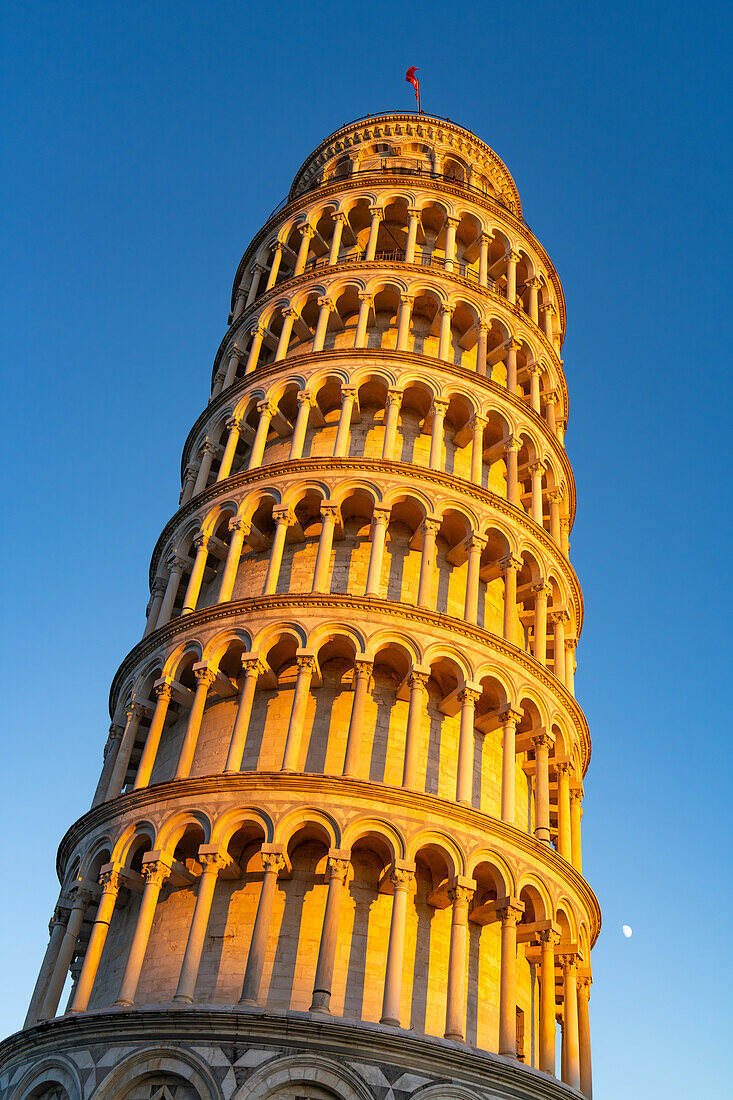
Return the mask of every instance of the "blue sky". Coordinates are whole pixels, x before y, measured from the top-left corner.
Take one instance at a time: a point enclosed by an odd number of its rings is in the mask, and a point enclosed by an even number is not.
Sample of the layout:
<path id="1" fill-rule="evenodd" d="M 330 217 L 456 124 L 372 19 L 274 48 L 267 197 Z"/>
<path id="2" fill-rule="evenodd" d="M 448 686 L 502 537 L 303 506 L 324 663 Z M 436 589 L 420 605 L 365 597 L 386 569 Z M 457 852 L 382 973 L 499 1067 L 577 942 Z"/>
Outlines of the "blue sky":
<path id="1" fill-rule="evenodd" d="M 327 133 L 362 113 L 414 106 L 404 69 L 419 64 L 424 107 L 474 129 L 504 159 L 518 184 L 527 220 L 545 245 L 563 281 L 570 318 L 564 356 L 572 405 L 567 447 L 576 472 L 579 505 L 571 552 L 587 598 L 576 688 L 595 739 L 584 817 L 584 868 L 605 910 L 591 1003 L 597 1100 L 677 1100 L 714 1091 L 729 1076 L 730 952 L 725 917 L 730 906 L 728 681 L 730 622 L 726 548 L 730 539 L 730 256 L 731 82 L 728 74 L 731 10 L 720 3 L 532 3 L 516 5 L 192 3 L 7 3 L 2 24 L 2 319 L 4 517 L 2 614 L 7 621 L 3 691 L 4 766 L 0 772 L 4 903 L 0 908 L 1 1034 L 20 1027 L 46 941 L 46 926 L 56 895 L 54 852 L 64 830 L 87 808 L 101 766 L 110 679 L 143 628 L 149 553 L 177 501 L 181 444 L 206 400 L 211 364 L 226 324 L 233 273 L 249 240 L 285 192 L 301 160 Z"/>

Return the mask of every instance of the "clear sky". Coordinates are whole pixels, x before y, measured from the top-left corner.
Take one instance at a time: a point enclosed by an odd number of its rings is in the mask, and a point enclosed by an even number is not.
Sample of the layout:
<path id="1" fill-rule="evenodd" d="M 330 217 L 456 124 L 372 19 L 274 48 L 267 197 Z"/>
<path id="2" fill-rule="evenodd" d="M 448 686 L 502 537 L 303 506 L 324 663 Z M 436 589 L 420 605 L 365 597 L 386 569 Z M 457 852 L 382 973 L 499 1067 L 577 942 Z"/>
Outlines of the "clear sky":
<path id="1" fill-rule="evenodd" d="M 579 508 L 570 548 L 587 600 L 576 687 L 595 741 L 584 818 L 585 870 L 601 901 L 605 924 L 595 955 L 591 1007 L 597 1100 L 672 1100 L 713 1094 L 729 1076 L 730 978 L 730 704 L 723 685 L 730 682 L 730 446 L 731 152 L 730 7 L 720 2 L 453 4 L 382 3 L 15 2 L 5 4 L 1 40 L 3 280 L 3 598 L 6 646 L 3 673 L 2 861 L 0 1034 L 20 1027 L 47 939 L 46 927 L 56 896 L 55 849 L 67 826 L 89 807 L 108 727 L 107 695 L 116 667 L 143 630 L 150 553 L 178 499 L 180 448 L 206 401 L 213 355 L 225 330 L 233 275 L 247 243 L 281 198 L 303 158 L 327 133 L 362 113 L 415 106 L 404 69 L 419 64 L 424 107 L 474 129 L 504 159 L 518 184 L 527 220 L 547 248 L 564 284 L 569 321 L 564 356 L 572 406 L 567 445 L 577 478 Z"/>

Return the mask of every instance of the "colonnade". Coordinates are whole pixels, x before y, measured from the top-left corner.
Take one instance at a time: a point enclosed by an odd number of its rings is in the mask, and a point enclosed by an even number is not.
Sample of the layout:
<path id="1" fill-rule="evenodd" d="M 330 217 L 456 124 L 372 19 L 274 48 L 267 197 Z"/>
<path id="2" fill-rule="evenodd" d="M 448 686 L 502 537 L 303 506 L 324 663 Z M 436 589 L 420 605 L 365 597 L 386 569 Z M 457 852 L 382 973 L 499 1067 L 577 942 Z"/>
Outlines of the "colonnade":
<path id="1" fill-rule="evenodd" d="M 100 784 L 96 801 L 106 801 L 120 794 L 129 770 L 133 749 L 144 714 L 150 715 L 150 723 L 132 787 L 134 791 L 149 785 L 172 698 L 188 699 L 190 708 L 173 778 L 182 779 L 190 775 L 208 694 L 215 684 L 219 693 L 239 698 L 226 755 L 224 774 L 240 773 L 258 680 L 267 670 L 266 661 L 258 654 L 246 653 L 241 658 L 244 676 L 241 690 L 213 664 L 194 665 L 197 687 L 194 693 L 168 675 L 155 682 L 155 708 L 133 701 L 127 709 L 127 721 L 119 736 L 106 788 Z M 532 751 L 535 757 L 523 766 L 534 783 L 534 838 L 548 846 L 552 844 L 550 779 L 552 771 L 556 783 L 557 852 L 580 872 L 582 868 L 581 839 L 582 785 L 570 758 L 551 757 L 555 741 L 550 731 L 538 726 L 517 738 L 517 728 L 524 714 L 520 708 L 511 703 L 492 715 L 492 728 L 501 729 L 502 753 L 501 782 L 501 819 L 515 826 L 516 757 Z M 427 688 L 431 667 L 413 664 L 403 683 L 408 702 L 402 774 L 402 788 L 418 791 L 422 723 L 427 713 Z M 460 722 L 455 801 L 472 805 L 475 740 L 475 706 L 483 691 L 479 682 L 465 681 L 454 691 L 456 707 L 460 712 Z M 299 650 L 296 658 L 297 670 L 280 767 L 282 772 L 294 771 L 301 756 L 306 706 L 318 665 L 317 653 Z M 342 772 L 345 777 L 367 780 L 360 770 L 359 757 L 364 731 L 366 701 L 374 660 L 358 655 L 354 662 L 354 686 Z"/>
<path id="2" fill-rule="evenodd" d="M 539 960 L 539 1068 L 554 1075 L 556 1063 L 556 1017 L 562 1021 L 562 1080 L 590 1096 L 590 1034 L 588 1022 L 589 976 L 580 967 L 578 946 L 562 942 L 558 926 L 551 920 L 524 922 L 525 903 L 512 895 L 471 908 L 477 884 L 473 878 L 454 876 L 444 884 L 440 906 L 451 905 L 449 953 L 446 975 L 445 1038 L 463 1041 L 466 1027 L 466 974 L 468 923 L 500 923 L 500 968 L 498 1010 L 499 1054 L 516 1058 L 516 974 L 518 945 L 525 944 L 530 958 Z M 87 1011 L 120 890 L 137 879 L 142 894 L 115 1006 L 133 1008 L 161 889 L 174 875 L 177 886 L 192 886 L 196 879 L 163 850 L 146 852 L 139 877 L 114 861 L 101 867 L 94 918 L 80 971 L 73 990 L 68 1011 L 75 1014 Z M 224 847 L 204 843 L 196 854 L 200 865 L 194 906 L 173 1004 L 192 1005 L 218 876 L 225 870 L 230 877 L 239 877 L 242 871 Z M 407 908 L 415 886 L 416 862 L 397 858 L 388 872 L 393 898 L 384 974 L 381 1022 L 395 1027 L 410 1026 L 401 1016 Z M 328 889 L 313 984 L 311 1012 L 330 1015 L 342 898 L 351 863 L 351 850 L 330 848 L 325 876 Z M 267 945 L 271 935 L 273 907 L 278 875 L 287 874 L 289 858 L 283 844 L 263 844 L 260 851 L 264 870 L 241 989 L 240 1005 L 259 1004 Z M 54 1017 L 67 970 L 94 887 L 76 887 L 67 920 L 57 919 L 47 953 L 45 995 L 41 1009 L 32 1003 L 29 1018 L 42 1020 Z"/>

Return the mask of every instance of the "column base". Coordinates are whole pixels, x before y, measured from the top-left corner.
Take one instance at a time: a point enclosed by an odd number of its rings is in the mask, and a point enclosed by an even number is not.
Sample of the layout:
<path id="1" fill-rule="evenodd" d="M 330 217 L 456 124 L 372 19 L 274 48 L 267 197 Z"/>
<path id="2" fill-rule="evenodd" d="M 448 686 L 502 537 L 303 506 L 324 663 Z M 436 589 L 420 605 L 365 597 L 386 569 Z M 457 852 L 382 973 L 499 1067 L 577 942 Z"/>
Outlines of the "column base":
<path id="1" fill-rule="evenodd" d="M 193 1004 L 193 997 L 186 995 L 182 995 L 176 994 L 171 1002 L 172 1006 L 182 1005 L 183 1006 L 189 1006 Z"/>
<path id="2" fill-rule="evenodd" d="M 120 999 L 115 1001 L 113 1007 L 133 1008 L 135 1006 L 134 1002 L 124 999 Z"/>
<path id="3" fill-rule="evenodd" d="M 400 1020 L 396 1018 L 386 1017 L 382 1017 L 379 1022 L 382 1024 L 397 1027 L 401 1027 Z"/>
<path id="4" fill-rule="evenodd" d="M 314 991 L 312 1002 L 309 1009 L 310 1012 L 331 1015 L 330 1004 L 330 992 L 322 991 Z"/>

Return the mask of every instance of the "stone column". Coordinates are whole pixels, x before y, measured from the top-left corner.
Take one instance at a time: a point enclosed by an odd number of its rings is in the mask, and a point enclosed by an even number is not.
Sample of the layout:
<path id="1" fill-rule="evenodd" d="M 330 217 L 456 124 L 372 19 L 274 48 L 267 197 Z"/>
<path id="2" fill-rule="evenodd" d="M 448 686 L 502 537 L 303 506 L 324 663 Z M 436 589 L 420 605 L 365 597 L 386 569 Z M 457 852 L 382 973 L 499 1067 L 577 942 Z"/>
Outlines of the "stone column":
<path id="1" fill-rule="evenodd" d="M 265 333 L 265 328 L 259 324 L 250 329 L 250 334 L 252 338 L 245 368 L 245 377 L 255 371 L 257 367 Z"/>
<path id="2" fill-rule="evenodd" d="M 394 452 L 399 413 L 403 396 L 402 391 L 395 389 L 388 390 L 385 414 L 385 424 L 382 455 L 383 460 L 390 461 L 394 460 Z"/>
<path id="3" fill-rule="evenodd" d="M 282 244 L 278 242 L 275 246 L 271 265 L 266 286 L 266 291 L 269 291 L 275 284 L 281 263 L 283 252 Z"/>
<path id="4" fill-rule="evenodd" d="M 266 948 L 270 930 L 272 910 L 278 873 L 285 864 L 285 858 L 282 852 L 263 846 L 261 853 L 264 871 L 262 885 L 250 943 L 241 997 L 239 1004 L 257 1004 L 265 959 Z"/>
<path id="5" fill-rule="evenodd" d="M 313 995 L 310 1011 L 326 1014 L 330 1013 L 330 1000 L 337 943 L 342 890 L 345 884 L 350 862 L 348 853 L 333 848 L 328 858 L 328 891 L 314 984 Z"/>
<path id="6" fill-rule="evenodd" d="M 452 905 L 452 914 L 447 984 L 447 996 L 445 1038 L 462 1041 L 464 1037 L 466 1006 L 466 957 L 468 906 L 474 892 L 474 884 L 472 880 L 461 878 L 453 878 L 448 892 Z"/>
<path id="7" fill-rule="evenodd" d="M 104 747 L 102 768 L 91 806 L 92 808 L 104 801 L 110 778 L 119 749 L 124 730 L 123 726 L 113 722 L 110 726 L 107 740 Z"/>
<path id="8" fill-rule="evenodd" d="M 181 578 L 186 567 L 186 561 L 181 557 L 174 554 L 169 557 L 167 562 L 169 573 L 167 585 L 162 605 L 155 628 L 158 629 L 166 625 L 170 620 L 177 596 Z"/>
<path id="9" fill-rule="evenodd" d="M 516 1058 L 516 949 L 517 938 L 516 927 L 521 919 L 524 909 L 523 903 L 513 898 L 508 898 L 505 906 L 497 910 L 501 923 L 500 987 L 499 996 L 499 1053 L 505 1056 Z"/>
<path id="10" fill-rule="evenodd" d="M 350 437 L 351 419 L 357 392 L 355 387 L 347 386 L 342 386 L 341 393 L 342 402 L 333 455 L 335 457 L 347 457 L 350 447 Z"/>
<path id="11" fill-rule="evenodd" d="M 91 995 L 99 964 L 121 884 L 120 873 L 122 865 L 111 863 L 104 866 L 100 873 L 99 882 L 102 887 L 102 892 L 80 974 L 69 1011 L 75 1013 L 86 1011 Z"/>
<path id="12" fill-rule="evenodd" d="M 592 983 L 592 979 L 588 977 L 579 977 L 577 982 L 578 992 L 578 1017 L 580 1090 L 588 1100 L 592 1100 L 592 1069 L 590 1035 L 589 1006 L 590 987 Z"/>
<path id="13" fill-rule="evenodd" d="M 417 233 L 420 217 L 420 212 L 418 208 L 414 207 L 408 207 L 408 228 L 406 246 L 405 262 L 411 264 L 415 262 L 415 249 L 417 237 Z"/>
<path id="14" fill-rule="evenodd" d="M 379 224 L 383 218 L 384 212 L 378 207 L 370 207 L 370 213 L 372 218 L 365 257 L 365 261 L 373 261 L 375 257 L 378 237 Z"/>
<path id="15" fill-rule="evenodd" d="M 387 508 L 375 507 L 372 519 L 372 540 L 365 593 L 368 596 L 379 596 L 383 558 L 386 536 L 391 512 Z"/>
<path id="16" fill-rule="evenodd" d="M 43 1020 L 55 1018 L 68 971 L 76 949 L 79 934 L 91 895 L 88 890 L 78 884 L 71 905 L 71 909 L 49 981 L 47 992 L 38 1019 Z"/>
<path id="17" fill-rule="evenodd" d="M 405 746 L 405 754 L 402 785 L 407 788 L 416 789 L 417 785 L 422 721 L 424 706 L 424 693 L 429 677 L 429 669 L 421 669 L 413 668 L 408 678 L 410 693 Z"/>
<path id="18" fill-rule="evenodd" d="M 231 314 L 230 324 L 234 324 L 243 314 L 245 309 L 246 295 L 244 289 L 240 286 L 236 290 L 234 308 Z"/>
<path id="19" fill-rule="evenodd" d="M 570 792 L 570 815 L 571 837 L 571 861 L 576 870 L 582 874 L 582 853 L 581 834 L 582 808 L 583 794 L 582 789 L 575 789 Z"/>
<path id="20" fill-rule="evenodd" d="M 574 695 L 575 653 L 576 639 L 570 639 L 566 638 L 565 643 L 566 662 L 565 669 L 565 685 L 569 692 Z"/>
<path id="21" fill-rule="evenodd" d="M 433 416 L 429 460 L 430 469 L 438 471 L 442 470 L 442 457 L 444 421 L 449 402 L 436 397 L 433 401 Z"/>
<path id="22" fill-rule="evenodd" d="M 538 363 L 534 363 L 529 367 L 530 377 L 530 405 L 534 412 L 539 416 L 541 412 L 540 385 L 540 377 L 541 369 Z"/>
<path id="23" fill-rule="evenodd" d="M 542 665 L 546 663 L 547 606 L 549 591 L 548 586 L 543 581 L 532 587 L 535 594 L 534 625 L 535 634 L 534 641 L 534 656 Z"/>
<path id="24" fill-rule="evenodd" d="M 481 557 L 482 552 L 487 543 L 487 537 L 473 531 L 465 543 L 468 552 L 464 617 L 466 621 L 472 624 L 477 624 L 478 620 L 479 586 L 480 580 Z"/>
<path id="25" fill-rule="evenodd" d="M 538 293 L 540 285 L 540 281 L 537 277 L 533 277 L 528 281 L 529 295 L 529 314 L 532 321 L 537 325 L 539 324 L 538 299 Z"/>
<path id="26" fill-rule="evenodd" d="M 484 288 L 488 288 L 488 272 L 489 266 L 488 261 L 490 244 L 493 237 L 486 233 L 481 234 L 479 261 L 479 284 Z"/>
<path id="27" fill-rule="evenodd" d="M 453 271 L 455 265 L 456 243 L 456 231 L 458 224 L 458 219 L 449 216 L 446 220 L 445 259 L 444 267 L 446 271 Z"/>
<path id="28" fill-rule="evenodd" d="M 546 303 L 543 312 L 544 331 L 548 340 L 552 345 L 553 341 L 553 327 L 552 318 L 555 312 L 555 306 L 551 303 Z"/>
<path id="29" fill-rule="evenodd" d="M 263 591 L 263 595 L 271 595 L 275 593 L 277 586 L 284 548 L 287 530 L 294 523 L 294 516 L 290 509 L 286 507 L 273 508 L 272 516 L 276 523 L 276 528 L 272 543 L 269 562 Z"/>
<path id="30" fill-rule="evenodd" d="M 312 676 L 315 666 L 316 657 L 312 654 L 301 654 L 296 657 L 298 670 L 294 691 L 281 771 L 293 771 L 297 768 L 301 745 L 304 721 Z"/>
<path id="31" fill-rule="evenodd" d="M 483 376 L 487 376 L 487 358 L 488 336 L 490 327 L 487 323 L 481 322 L 478 327 L 477 349 L 476 360 L 476 370 L 479 375 Z"/>
<path id="32" fill-rule="evenodd" d="M 293 275 L 296 276 L 301 274 L 305 269 L 311 240 L 314 235 L 314 230 L 310 225 L 301 226 L 301 238 Z"/>
<path id="33" fill-rule="evenodd" d="M 550 510 L 550 532 L 551 536 L 557 545 L 561 545 L 560 505 L 562 501 L 562 493 L 559 491 L 554 491 L 549 494 Z"/>
<path id="34" fill-rule="evenodd" d="M 443 360 L 448 360 L 451 354 L 451 329 L 452 307 L 445 305 L 441 307 L 441 322 L 438 355 L 438 359 Z"/>
<path id="35" fill-rule="evenodd" d="M 147 611 L 146 625 L 143 633 L 143 637 L 149 635 L 156 627 L 167 585 L 165 581 L 159 577 L 154 581 L 148 606 Z"/>
<path id="36" fill-rule="evenodd" d="M 217 677 L 217 670 L 206 667 L 193 667 L 197 685 L 187 724 L 185 735 L 180 751 L 177 769 L 175 775 L 176 779 L 187 778 L 190 774 L 203 717 L 206 702 L 209 689 Z"/>
<path id="37" fill-rule="evenodd" d="M 373 301 L 372 297 L 368 294 L 364 292 L 359 292 L 360 308 L 356 327 L 354 348 L 362 348 L 366 346 L 368 320 Z"/>
<path id="38" fill-rule="evenodd" d="M 262 275 L 265 274 L 266 269 L 261 263 L 255 263 L 252 275 L 252 278 L 248 292 L 245 308 L 248 308 L 256 299 Z"/>
<path id="39" fill-rule="evenodd" d="M 241 516 L 235 516 L 230 520 L 228 525 L 231 532 L 231 538 L 218 596 L 217 603 L 229 602 L 231 599 L 243 548 L 244 540 L 251 530 L 251 526 Z"/>
<path id="40" fill-rule="evenodd" d="M 506 641 L 516 645 L 516 627 L 515 620 L 517 600 L 517 575 L 522 566 L 522 561 L 509 556 L 501 561 L 504 583 L 503 628 L 503 636 Z"/>
<path id="41" fill-rule="evenodd" d="M 297 393 L 298 411 L 292 438 L 289 460 L 293 461 L 302 458 L 311 407 L 316 403 L 312 394 L 306 391 L 301 391 Z"/>
<path id="42" fill-rule="evenodd" d="M 133 787 L 136 790 L 148 785 L 154 764 L 168 709 L 172 695 L 171 683 L 164 682 L 155 685 L 154 689 L 157 699 L 157 703 L 146 739 Z"/>
<path id="43" fill-rule="evenodd" d="M 513 436 L 506 444 L 507 489 L 507 500 L 511 504 L 519 508 L 518 453 L 522 445 L 521 440 Z"/>
<path id="44" fill-rule="evenodd" d="M 553 629 L 553 669 L 555 676 L 559 679 L 561 683 L 565 683 L 565 625 L 569 620 L 568 613 L 562 609 L 552 613 L 551 618 Z"/>
<path id="45" fill-rule="evenodd" d="M 225 772 L 240 772 L 242 760 L 253 703 L 259 676 L 266 670 L 258 657 L 254 657 L 250 654 L 244 654 L 241 659 L 245 674 L 243 687 L 232 732 L 229 749 L 225 766 Z"/>
<path id="46" fill-rule="evenodd" d="M 557 423 L 556 406 L 558 402 L 558 397 L 556 391 L 551 391 L 546 394 L 546 418 L 548 426 L 553 434 L 557 437 Z"/>
<path id="47" fill-rule="evenodd" d="M 570 862 L 572 857 L 570 810 L 570 785 L 571 765 L 566 762 L 556 763 L 556 768 L 558 780 L 558 843 L 557 850 L 563 858 Z"/>
<path id="48" fill-rule="evenodd" d="M 138 914 L 137 921 L 118 997 L 114 1005 L 124 1007 L 133 1007 L 140 975 L 161 888 L 169 876 L 172 864 L 172 858 L 160 852 L 147 854 L 155 857 L 148 861 L 143 857 L 142 873 L 145 880 L 145 885 Z"/>
<path id="49" fill-rule="evenodd" d="M 195 612 L 202 584 L 207 561 L 210 536 L 204 533 L 199 533 L 193 538 L 193 543 L 196 548 L 196 555 L 189 580 L 181 614 L 182 616 Z"/>
<path id="50" fill-rule="evenodd" d="M 564 1026 L 563 1035 L 565 1055 L 564 1081 L 576 1090 L 580 1090 L 580 1063 L 578 1015 L 577 972 L 577 956 L 573 952 L 560 956 L 563 969 L 563 1020 Z"/>
<path id="51" fill-rule="evenodd" d="M 319 314 L 314 336 L 312 350 L 314 352 L 322 351 L 324 346 L 330 316 L 335 307 L 328 297 L 318 297 Z"/>
<path id="52" fill-rule="evenodd" d="M 435 571 L 436 549 L 436 539 L 440 524 L 440 520 L 427 517 L 423 522 L 423 538 L 417 600 L 418 607 L 429 608 L 432 602 L 433 586 L 433 578 Z"/>
<path id="53" fill-rule="evenodd" d="M 210 441 L 206 441 L 202 450 L 202 456 L 192 496 L 196 496 L 206 488 L 211 469 L 211 466 L 217 450 L 215 446 Z"/>
<path id="54" fill-rule="evenodd" d="M 545 466 L 543 462 L 534 462 L 530 466 L 532 488 L 531 489 L 531 512 L 533 520 L 542 527 L 543 521 L 542 479 L 545 470 Z"/>
<path id="55" fill-rule="evenodd" d="M 217 851 L 209 849 L 199 851 L 198 858 L 202 865 L 202 871 L 198 883 L 195 907 L 190 927 L 177 987 L 173 1002 L 180 1004 L 193 1004 L 196 985 L 205 938 L 219 872 L 229 861 Z"/>
<path id="56" fill-rule="evenodd" d="M 354 669 L 354 689 L 343 771 L 343 775 L 358 777 L 361 742 L 364 714 L 370 679 L 373 669 L 373 662 L 356 659 Z"/>
<path id="57" fill-rule="evenodd" d="M 132 702 L 126 711 L 127 722 L 116 754 L 108 785 L 102 800 L 105 801 L 117 797 L 122 791 L 127 773 L 132 752 L 136 738 L 140 721 L 143 716 L 143 709 L 139 704 Z"/>
<path id="58" fill-rule="evenodd" d="M 459 692 L 458 699 L 461 704 L 461 709 L 457 774 L 456 800 L 467 805 L 472 805 L 473 783 L 475 702 L 481 697 L 481 689 L 479 684 L 466 684 L 463 689 Z"/>
<path id="59" fill-rule="evenodd" d="M 334 229 L 330 248 L 328 266 L 333 266 L 337 264 L 339 260 L 339 255 L 344 225 L 347 219 L 347 213 L 343 212 L 338 212 L 334 214 Z"/>
<path id="60" fill-rule="evenodd" d="M 185 467 L 182 489 L 179 501 L 179 508 L 184 507 L 192 497 L 197 475 L 197 470 L 194 465 L 190 464 Z"/>
<path id="61" fill-rule="evenodd" d="M 340 510 L 338 504 L 324 503 L 321 506 L 322 526 L 313 574 L 313 579 L 311 591 L 315 593 L 322 593 L 330 590 L 330 563 L 336 522 L 340 517 Z"/>
<path id="62" fill-rule="evenodd" d="M 394 891 L 387 955 L 382 1010 L 380 1023 L 399 1027 L 403 971 L 406 915 L 409 892 L 415 878 L 415 863 L 397 860 L 389 877 Z"/>
<path id="63" fill-rule="evenodd" d="M 408 349 L 409 333 L 412 305 L 414 301 L 414 297 L 407 294 L 401 294 L 398 323 L 397 350 L 404 351 Z"/>
<path id="64" fill-rule="evenodd" d="M 556 1063 L 556 1008 L 555 985 L 555 947 L 560 941 L 559 933 L 552 929 L 548 929 L 539 932 L 541 951 L 540 987 L 540 1034 L 539 1038 L 540 1058 L 539 1069 L 554 1076 Z"/>
<path id="65" fill-rule="evenodd" d="M 249 470 L 259 467 L 263 457 L 272 418 L 277 411 L 277 406 L 268 400 L 264 400 L 257 403 L 257 412 L 259 416 L 258 424 L 253 443 L 248 466 Z"/>
<path id="66" fill-rule="evenodd" d="M 275 362 L 283 360 L 286 356 L 294 323 L 298 316 L 297 309 L 289 308 L 284 311 L 283 322 L 274 359 Z"/>
<path id="67" fill-rule="evenodd" d="M 516 278 L 516 271 L 517 265 L 520 259 L 520 255 L 515 251 L 511 250 L 507 256 L 507 299 L 513 306 L 516 301 L 516 291 L 517 287 Z"/>
<path id="68" fill-rule="evenodd" d="M 515 821 L 516 763 L 516 727 L 521 718 L 520 712 L 508 707 L 501 713 L 502 725 L 502 779 L 501 802 L 501 820 L 513 825 Z"/>
<path id="69" fill-rule="evenodd" d="M 521 346 L 518 341 L 511 338 L 507 344 L 507 389 L 509 393 L 516 395 L 517 391 L 517 353 Z"/>
<path id="70" fill-rule="evenodd" d="M 484 432 L 487 422 L 487 418 L 477 414 L 473 418 L 471 424 L 473 434 L 472 445 L 471 468 L 471 479 L 474 484 L 482 486 L 483 482 L 483 440 Z"/>
<path id="71" fill-rule="evenodd" d="M 49 941 L 34 989 L 23 1026 L 24 1029 L 35 1025 L 39 1019 L 56 963 L 70 914 L 70 910 L 57 904 L 49 924 Z"/>
<path id="72" fill-rule="evenodd" d="M 227 389 L 231 387 L 235 381 L 237 369 L 241 361 L 243 354 L 242 350 L 235 344 L 229 352 L 229 357 L 223 382 L 222 389 Z"/>
<path id="73" fill-rule="evenodd" d="M 550 846 L 549 803 L 549 754 L 550 738 L 543 732 L 532 737 L 535 749 L 535 827 L 534 832 L 537 840 Z"/>
<path id="74" fill-rule="evenodd" d="M 216 479 L 217 483 L 229 477 L 233 463 L 242 427 L 242 421 L 235 417 L 231 417 L 226 421 L 226 426 L 229 430 L 227 442 Z"/>

